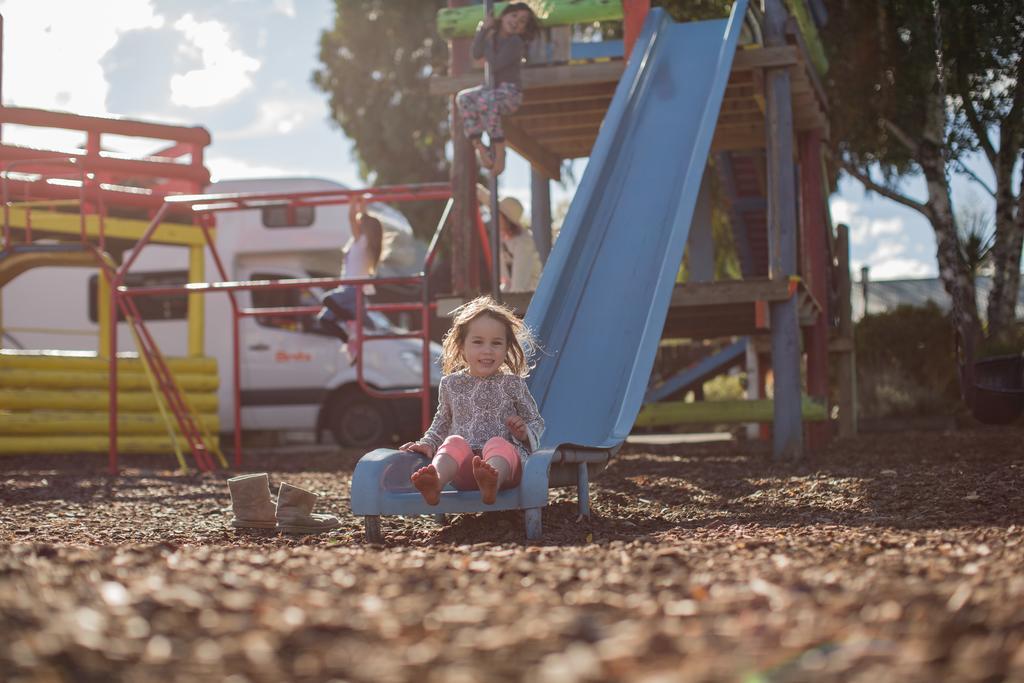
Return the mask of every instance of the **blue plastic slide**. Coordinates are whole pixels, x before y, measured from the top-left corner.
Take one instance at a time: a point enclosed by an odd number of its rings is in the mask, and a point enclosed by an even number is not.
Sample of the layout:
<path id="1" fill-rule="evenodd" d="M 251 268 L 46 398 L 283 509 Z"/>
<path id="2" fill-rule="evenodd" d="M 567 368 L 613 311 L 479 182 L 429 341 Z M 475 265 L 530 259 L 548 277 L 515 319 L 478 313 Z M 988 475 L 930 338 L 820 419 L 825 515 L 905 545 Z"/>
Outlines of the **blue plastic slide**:
<path id="1" fill-rule="evenodd" d="M 368 539 L 380 540 L 379 516 L 526 509 L 527 538 L 541 536 L 540 511 L 546 503 L 549 484 L 563 483 L 567 467 L 578 480 L 581 513 L 587 514 L 587 464 L 605 462 L 627 437 L 642 405 L 688 232 L 748 0 L 737 0 L 729 19 L 676 24 L 660 9 L 651 10 L 606 115 L 585 172 L 525 318 L 543 345 L 529 384 L 547 424 L 541 449 L 528 459 L 520 487 L 501 492 L 495 505 L 483 506 L 477 492 L 444 491 L 439 507 L 427 506 L 409 482 L 409 474 L 426 462 L 420 455 L 381 449 L 363 456 L 354 472 L 351 499 L 353 513 L 366 517 Z"/>

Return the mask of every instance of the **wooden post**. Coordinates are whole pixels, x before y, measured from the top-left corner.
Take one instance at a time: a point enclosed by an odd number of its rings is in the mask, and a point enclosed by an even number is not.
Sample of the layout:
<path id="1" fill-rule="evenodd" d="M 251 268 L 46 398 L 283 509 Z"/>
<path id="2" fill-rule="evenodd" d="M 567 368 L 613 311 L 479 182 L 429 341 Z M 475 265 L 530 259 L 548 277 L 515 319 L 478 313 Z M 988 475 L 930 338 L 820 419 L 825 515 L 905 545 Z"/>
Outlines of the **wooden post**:
<path id="1" fill-rule="evenodd" d="M 531 226 L 534 242 L 542 263 L 546 263 L 552 245 L 550 185 L 550 181 L 544 174 L 539 172 L 531 166 Z"/>
<path id="2" fill-rule="evenodd" d="M 492 172 L 487 174 L 488 178 L 490 197 L 490 225 L 489 233 L 492 258 L 491 265 L 490 290 L 492 298 L 497 302 L 501 303 L 500 277 L 501 279 L 500 266 L 501 244 L 500 232 L 499 205 L 500 201 L 498 180 L 497 175 Z M 484 70 L 485 88 L 493 91 L 496 86 L 492 66 L 489 61 L 485 61 Z M 493 0 L 484 0 L 484 7 L 485 17 L 494 17 Z M 495 140 L 489 140 L 492 150 L 495 144 Z"/>
<path id="3" fill-rule="evenodd" d="M 849 260 L 849 227 L 840 223 L 837 227 L 836 249 L 838 260 L 839 324 L 839 339 L 849 347 L 840 352 L 838 364 L 839 436 L 850 437 L 857 435 L 858 410 L 856 392 L 856 366 L 852 314 L 852 285 Z"/>
<path id="4" fill-rule="evenodd" d="M 650 8 L 650 0 L 622 0 L 624 41 L 624 57 L 628 62 L 632 48 L 638 38 Z"/>
<path id="5" fill-rule="evenodd" d="M 715 250 L 712 229 L 712 203 L 709 170 L 706 166 L 700 187 L 697 202 L 692 219 L 686 252 L 687 256 L 687 273 L 689 282 L 710 282 L 714 280 L 714 264 Z"/>
<path id="6" fill-rule="evenodd" d="M 749 337 L 745 353 L 747 378 L 746 400 L 757 400 L 763 398 L 762 391 L 762 380 L 759 368 L 759 357 L 753 337 Z M 752 422 L 745 425 L 746 439 L 753 440 L 759 438 L 760 429 L 758 424 Z"/>
<path id="7" fill-rule="evenodd" d="M 796 193 L 793 162 L 794 141 L 790 75 L 787 68 L 767 68 L 765 72 L 767 123 L 766 127 L 768 218 L 770 257 L 770 274 L 773 279 L 784 279 L 796 274 L 797 258 L 796 223 Z M 801 403 L 801 354 L 796 299 L 792 297 L 786 301 L 770 305 L 773 377 L 774 383 L 773 457 L 777 460 L 797 460 L 802 457 L 803 445 Z M 780 0 L 765 0 L 765 37 L 769 47 L 785 46 L 786 12 Z"/>
<path id="8" fill-rule="evenodd" d="M 450 108 L 450 128 L 452 132 L 453 156 L 451 171 L 451 180 L 453 197 L 451 251 L 451 288 L 454 295 L 467 295 L 470 291 L 470 275 L 471 261 L 474 257 L 473 242 L 476 203 L 475 182 L 477 171 L 474 151 L 463 131 L 455 97 L 453 95 Z M 460 76 L 468 72 L 471 66 L 470 51 L 470 39 L 458 38 L 450 41 L 449 75 Z M 469 0 L 449 0 L 448 7 L 457 7 L 469 4 Z"/>
<path id="9" fill-rule="evenodd" d="M 824 404 L 827 411 L 829 398 L 828 383 L 829 355 L 828 350 L 829 326 L 827 271 L 827 241 L 821 157 L 821 130 L 813 130 L 802 134 L 799 139 L 801 231 L 804 259 L 807 266 L 804 275 L 810 293 L 824 308 L 807 334 L 807 389 L 810 396 Z M 827 444 L 830 432 L 830 422 L 809 422 L 807 429 L 809 448 L 813 451 L 821 449 Z"/>
<path id="10" fill-rule="evenodd" d="M 768 387 L 768 377 L 771 370 L 771 355 L 767 353 L 758 353 L 758 361 L 757 365 L 758 371 L 757 380 L 760 396 L 764 398 L 768 397 L 767 389 Z M 759 436 L 761 441 L 767 441 L 771 439 L 773 433 L 772 424 L 766 423 L 759 423 Z M 774 386 L 773 388 L 773 397 L 774 395 Z"/>

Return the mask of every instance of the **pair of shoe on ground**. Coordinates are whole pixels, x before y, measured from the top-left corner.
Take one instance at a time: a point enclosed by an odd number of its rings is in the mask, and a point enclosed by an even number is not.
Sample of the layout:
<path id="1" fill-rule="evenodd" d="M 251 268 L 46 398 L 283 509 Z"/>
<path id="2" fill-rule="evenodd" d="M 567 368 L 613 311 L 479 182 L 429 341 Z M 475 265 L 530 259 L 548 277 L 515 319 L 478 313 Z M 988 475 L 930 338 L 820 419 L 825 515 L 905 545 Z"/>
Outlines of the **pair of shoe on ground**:
<path id="1" fill-rule="evenodd" d="M 265 473 L 242 475 L 228 479 L 228 483 L 234 517 L 231 524 L 237 528 L 275 529 L 284 533 L 303 534 L 319 533 L 338 527 L 340 523 L 336 516 L 313 513 L 312 510 L 318 498 L 316 494 L 286 483 L 281 483 L 276 504 L 272 499 L 269 484 L 269 476 Z"/>

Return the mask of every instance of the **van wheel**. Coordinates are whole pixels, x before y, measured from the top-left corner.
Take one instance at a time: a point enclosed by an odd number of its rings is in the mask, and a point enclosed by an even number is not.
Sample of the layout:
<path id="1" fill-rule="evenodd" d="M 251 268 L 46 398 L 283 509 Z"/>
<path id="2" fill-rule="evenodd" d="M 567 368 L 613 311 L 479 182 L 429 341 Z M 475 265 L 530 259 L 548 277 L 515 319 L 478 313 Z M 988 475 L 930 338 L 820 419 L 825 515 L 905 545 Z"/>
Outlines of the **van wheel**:
<path id="1" fill-rule="evenodd" d="M 334 399 L 328 417 L 328 426 L 337 444 L 344 447 L 354 447 L 365 448 L 386 446 L 392 444 L 395 428 L 394 419 L 390 409 L 383 401 L 355 393 L 349 393 Z"/>

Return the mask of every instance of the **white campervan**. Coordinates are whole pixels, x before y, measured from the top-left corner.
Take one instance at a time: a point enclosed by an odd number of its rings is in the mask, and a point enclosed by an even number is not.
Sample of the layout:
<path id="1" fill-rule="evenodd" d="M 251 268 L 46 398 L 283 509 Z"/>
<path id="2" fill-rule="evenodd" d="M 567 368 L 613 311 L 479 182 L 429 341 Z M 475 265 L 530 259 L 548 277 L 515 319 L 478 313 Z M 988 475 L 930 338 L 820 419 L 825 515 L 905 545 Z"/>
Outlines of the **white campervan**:
<path id="1" fill-rule="evenodd" d="M 350 355 L 338 339 L 321 331 L 313 318 L 243 317 L 240 322 L 240 348 L 242 427 L 247 430 L 330 432 L 339 444 L 353 446 L 383 445 L 393 438 L 413 437 L 421 431 L 418 399 L 379 399 L 368 396 L 359 386 Z M 342 248 L 350 236 L 347 205 L 303 206 L 290 213 L 279 207 L 217 213 L 216 243 L 230 280 L 270 280 L 339 276 Z M 83 268 L 46 268 L 27 272 L 3 289 L 4 324 L 27 331 L 8 341 L 24 348 L 56 348 L 96 350 L 96 270 Z M 365 342 L 363 350 L 364 381 L 379 390 L 420 387 L 422 342 L 415 338 Z M 220 424 L 222 433 L 234 429 L 230 303 L 226 294 L 205 294 L 205 354 L 218 359 Z M 421 270 L 425 248 L 414 240 L 409 222 L 394 208 L 373 203 L 368 210 L 380 219 L 385 232 L 380 276 L 411 274 Z M 188 346 L 184 296 L 137 298 L 149 330 L 166 356 L 185 355 Z M 126 280 L 128 287 L 187 282 L 187 250 L 174 246 L 148 245 L 141 251 Z M 220 181 L 207 188 L 209 193 L 243 193 L 298 192 L 346 189 L 333 181 L 305 178 Z M 313 288 L 243 291 L 236 294 L 240 309 L 319 304 L 322 290 Z M 395 325 L 380 313 L 369 313 L 366 332 L 391 330 Z M 440 378 L 440 346 L 431 343 L 432 386 L 435 390 Z M 119 324 L 119 349 L 134 349 L 128 326 Z M 204 271 L 208 281 L 220 280 L 208 249 Z M 55 318 L 73 332 L 56 335 L 41 328 L 52 327 Z M 56 291 L 61 294 L 43 302 L 39 295 Z"/>

